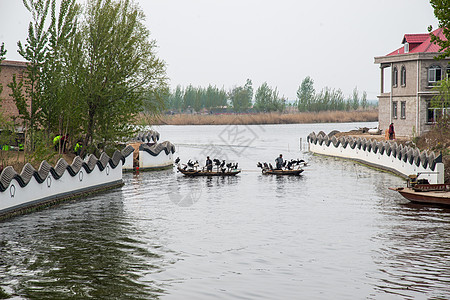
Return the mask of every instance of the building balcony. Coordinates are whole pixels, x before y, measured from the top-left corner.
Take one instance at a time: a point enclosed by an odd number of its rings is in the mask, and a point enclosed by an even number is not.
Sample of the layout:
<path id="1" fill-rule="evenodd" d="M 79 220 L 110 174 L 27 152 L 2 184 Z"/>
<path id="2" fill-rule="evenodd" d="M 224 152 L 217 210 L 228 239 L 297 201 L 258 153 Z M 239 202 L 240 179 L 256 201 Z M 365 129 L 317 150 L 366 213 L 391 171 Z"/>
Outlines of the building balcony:
<path id="1" fill-rule="evenodd" d="M 386 93 L 381 93 L 376 97 L 381 98 L 389 98 L 391 94 L 390 92 L 384 92 Z"/>

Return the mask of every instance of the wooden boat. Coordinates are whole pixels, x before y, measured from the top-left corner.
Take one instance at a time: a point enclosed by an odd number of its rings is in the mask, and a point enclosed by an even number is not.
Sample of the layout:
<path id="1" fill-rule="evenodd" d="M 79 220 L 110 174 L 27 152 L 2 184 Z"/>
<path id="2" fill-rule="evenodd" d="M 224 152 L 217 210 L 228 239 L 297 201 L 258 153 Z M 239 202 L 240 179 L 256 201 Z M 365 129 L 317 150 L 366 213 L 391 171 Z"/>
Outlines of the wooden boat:
<path id="1" fill-rule="evenodd" d="M 178 171 L 185 175 L 186 176 L 194 177 L 201 176 L 234 176 L 240 173 L 242 171 L 239 169 L 235 169 L 223 171 L 211 171 L 201 170 L 189 169 L 185 169 L 178 167 Z"/>
<path id="2" fill-rule="evenodd" d="M 298 159 L 296 160 L 292 159 L 289 161 L 287 160 L 283 162 L 282 168 L 273 168 L 272 165 L 265 162 L 263 163 L 259 162 L 257 163 L 257 167 L 261 168 L 262 172 L 262 174 L 269 175 L 291 175 L 298 176 L 305 170 L 301 167 L 307 165 L 307 163 L 303 160 Z"/>
<path id="3" fill-rule="evenodd" d="M 401 195 L 412 202 L 424 203 L 437 204 L 450 205 L 450 184 L 417 184 L 411 185 L 409 183 L 407 187 L 389 188 L 391 190 L 399 192 Z"/>
<path id="4" fill-rule="evenodd" d="M 262 169 L 262 174 L 269 175 L 299 175 L 305 170 L 301 169 L 288 170 L 276 169 Z"/>

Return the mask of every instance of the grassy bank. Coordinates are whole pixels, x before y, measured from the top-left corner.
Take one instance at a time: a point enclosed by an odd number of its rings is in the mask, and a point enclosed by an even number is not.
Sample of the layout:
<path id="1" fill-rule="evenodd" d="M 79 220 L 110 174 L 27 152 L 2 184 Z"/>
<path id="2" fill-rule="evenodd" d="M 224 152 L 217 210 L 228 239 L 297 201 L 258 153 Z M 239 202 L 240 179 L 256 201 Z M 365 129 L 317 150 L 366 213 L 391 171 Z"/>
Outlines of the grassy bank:
<path id="1" fill-rule="evenodd" d="M 37 171 L 42 161 L 43 160 L 39 159 L 26 158 L 24 151 L 3 151 L 0 156 L 0 174 L 2 169 L 8 166 L 12 166 L 16 172 L 20 173 L 26 162 L 29 162 Z M 47 157 L 45 160 L 52 166 L 56 166 L 57 161 L 61 158 L 63 158 L 70 164 L 71 164 L 75 155 L 74 153 L 60 154 L 55 153 L 52 157 Z"/>
<path id="2" fill-rule="evenodd" d="M 370 122 L 378 120 L 378 109 L 363 111 L 333 111 L 317 112 L 289 113 L 285 114 L 277 113 L 241 114 L 221 114 L 217 115 L 209 114 L 187 114 L 165 115 L 156 118 L 143 115 L 139 118 L 138 123 L 142 124 L 167 125 L 218 125 L 239 124 L 243 125 L 262 124 L 287 124 L 310 123 L 325 123 L 360 122 Z"/>

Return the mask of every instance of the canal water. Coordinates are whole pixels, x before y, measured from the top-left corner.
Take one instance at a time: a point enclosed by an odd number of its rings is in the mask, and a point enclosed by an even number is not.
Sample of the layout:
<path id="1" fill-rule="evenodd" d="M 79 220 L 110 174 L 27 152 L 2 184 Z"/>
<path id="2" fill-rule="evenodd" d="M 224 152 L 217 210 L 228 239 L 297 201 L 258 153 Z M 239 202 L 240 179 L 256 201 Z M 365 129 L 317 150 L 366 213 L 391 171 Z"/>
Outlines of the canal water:
<path id="1" fill-rule="evenodd" d="M 203 165 L 207 155 L 239 164 L 243 173 L 231 178 L 186 178 L 174 170 L 124 174 L 125 185 L 121 188 L 69 202 L 41 211 L 0 222 L 0 287 L 14 299 L 372 299 L 450 299 L 450 210 L 442 207 L 411 204 L 387 187 L 405 184 L 401 178 L 346 160 L 312 155 L 307 152 L 306 137 L 311 132 L 338 130 L 345 131 L 362 127 L 375 127 L 376 123 L 333 124 L 192 126 L 162 126 L 153 128 L 160 132 L 162 140 L 168 140 L 175 144 L 181 161 L 198 160 Z M 287 159 L 304 159 L 310 163 L 301 177 L 280 177 L 264 175 L 255 167 L 258 161 L 272 163 L 280 153 Z"/>

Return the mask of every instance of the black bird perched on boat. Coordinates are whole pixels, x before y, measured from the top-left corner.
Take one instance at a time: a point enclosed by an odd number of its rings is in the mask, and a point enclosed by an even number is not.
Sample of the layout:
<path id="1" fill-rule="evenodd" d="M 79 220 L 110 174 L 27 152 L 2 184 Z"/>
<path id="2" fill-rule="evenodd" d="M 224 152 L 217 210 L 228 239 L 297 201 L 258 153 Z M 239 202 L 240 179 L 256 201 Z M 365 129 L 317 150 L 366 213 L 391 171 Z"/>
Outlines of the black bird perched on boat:
<path id="1" fill-rule="evenodd" d="M 219 166 L 220 164 L 221 163 L 219 159 L 213 159 L 214 165 Z"/>
<path id="2" fill-rule="evenodd" d="M 289 161 L 287 164 L 287 167 L 285 167 L 289 170 L 291 170 L 292 169 L 293 161 Z"/>
<path id="3" fill-rule="evenodd" d="M 175 164 L 178 164 L 180 162 L 180 158 L 178 156 L 175 161 Z"/>
<path id="4" fill-rule="evenodd" d="M 257 167 L 262 168 L 263 168 L 263 166 L 261 162 L 258 162 L 257 165 Z"/>
<path id="5" fill-rule="evenodd" d="M 270 162 L 269 165 L 270 170 L 273 170 L 273 167 Z"/>
<path id="6" fill-rule="evenodd" d="M 228 163 L 227 165 L 226 163 L 226 167 L 229 169 L 231 169 L 232 165 L 232 163 Z"/>
<path id="7" fill-rule="evenodd" d="M 224 159 L 220 165 L 220 168 L 223 168 L 225 165 L 225 161 Z"/>
<path id="8" fill-rule="evenodd" d="M 265 162 L 264 163 L 264 168 L 269 168 L 268 164 Z"/>
<path id="9" fill-rule="evenodd" d="M 190 160 L 188 160 L 187 165 L 190 169 L 197 168 L 199 164 L 198 165 L 198 161 L 194 162 L 193 162 Z"/>

